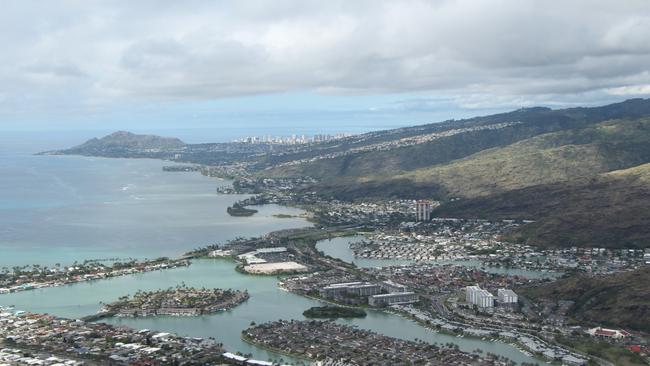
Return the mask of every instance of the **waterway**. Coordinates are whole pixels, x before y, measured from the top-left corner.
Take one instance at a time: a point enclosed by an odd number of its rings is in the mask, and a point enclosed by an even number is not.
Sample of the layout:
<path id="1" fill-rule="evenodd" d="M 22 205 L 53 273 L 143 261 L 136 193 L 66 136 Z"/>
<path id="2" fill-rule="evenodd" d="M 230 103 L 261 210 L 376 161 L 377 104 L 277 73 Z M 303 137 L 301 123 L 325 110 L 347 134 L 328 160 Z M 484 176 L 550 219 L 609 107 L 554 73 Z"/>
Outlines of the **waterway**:
<path id="1" fill-rule="evenodd" d="M 253 355 L 257 359 L 283 359 L 293 362 L 297 360 L 260 349 L 244 342 L 240 338 L 241 331 L 250 326 L 251 322 L 259 323 L 281 319 L 304 319 L 302 312 L 312 306 L 322 306 L 322 302 L 302 297 L 277 288 L 277 278 L 246 275 L 234 270 L 235 263 L 227 260 L 195 260 L 191 267 L 121 277 L 100 281 L 23 292 L 0 296 L 0 305 L 13 305 L 18 309 L 74 318 L 96 313 L 101 307 L 100 302 L 110 302 L 125 294 L 134 294 L 138 289 L 151 290 L 170 287 L 183 283 L 189 286 L 247 289 L 251 298 L 245 303 L 226 312 L 198 317 L 114 318 L 102 320 L 117 325 L 124 325 L 139 329 L 151 329 L 198 337 L 214 337 L 225 345 L 227 349 Z M 367 318 L 339 320 L 343 323 L 354 325 L 391 336 L 413 340 L 417 338 L 432 343 L 455 343 L 464 351 L 471 352 L 478 348 L 484 351 L 502 355 L 518 362 L 536 362 L 515 348 L 504 343 L 484 341 L 478 339 L 462 338 L 434 332 L 400 316 L 369 309 Z"/>
<path id="2" fill-rule="evenodd" d="M 331 257 L 337 258 L 349 263 L 353 263 L 359 267 L 367 268 L 414 264 L 415 260 L 381 259 L 375 259 L 356 257 L 353 251 L 349 248 L 350 243 L 358 242 L 366 238 L 362 235 L 355 235 L 357 236 L 340 237 L 319 241 L 316 245 L 316 249 Z M 561 273 L 555 272 L 499 267 L 487 266 L 483 266 L 479 260 L 473 259 L 465 260 L 444 260 L 432 261 L 428 263 L 447 264 L 455 264 L 473 268 L 479 268 L 491 273 L 514 275 L 530 278 L 550 278 L 560 276 Z"/>

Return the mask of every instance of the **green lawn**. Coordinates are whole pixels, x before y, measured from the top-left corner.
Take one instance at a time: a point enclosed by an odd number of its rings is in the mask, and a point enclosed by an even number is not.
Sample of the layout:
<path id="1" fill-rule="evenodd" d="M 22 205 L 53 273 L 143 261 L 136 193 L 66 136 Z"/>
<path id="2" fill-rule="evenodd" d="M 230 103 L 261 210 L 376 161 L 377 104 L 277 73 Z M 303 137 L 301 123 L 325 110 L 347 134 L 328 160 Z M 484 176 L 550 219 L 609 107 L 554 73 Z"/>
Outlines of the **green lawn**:
<path id="1" fill-rule="evenodd" d="M 625 349 L 623 345 L 617 345 L 606 342 L 598 341 L 582 337 L 580 338 L 559 338 L 558 341 L 573 348 L 591 355 L 605 359 L 613 363 L 618 366 L 646 366 L 648 365 L 641 356 L 626 349 Z"/>

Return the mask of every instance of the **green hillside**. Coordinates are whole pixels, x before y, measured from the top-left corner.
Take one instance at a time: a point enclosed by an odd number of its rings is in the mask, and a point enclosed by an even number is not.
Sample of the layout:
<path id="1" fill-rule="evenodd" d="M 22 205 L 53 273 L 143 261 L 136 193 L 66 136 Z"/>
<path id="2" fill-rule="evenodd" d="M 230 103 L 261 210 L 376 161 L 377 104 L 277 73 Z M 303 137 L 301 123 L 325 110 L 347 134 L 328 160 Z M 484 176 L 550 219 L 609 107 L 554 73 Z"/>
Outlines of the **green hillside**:
<path id="1" fill-rule="evenodd" d="M 531 219 L 537 222 L 525 226 L 518 232 L 512 234 L 512 239 L 540 246 L 565 246 L 650 247 L 650 164 L 650 117 L 645 119 L 608 121 L 580 129 L 573 129 L 540 135 L 504 147 L 488 149 L 451 162 L 392 176 L 382 174 L 363 177 L 346 177 L 320 183 L 317 190 L 324 196 L 352 200 L 374 198 L 436 198 L 444 202 L 434 213 L 439 216 L 493 219 Z"/>
<path id="2" fill-rule="evenodd" d="M 519 291 L 526 296 L 533 299 L 570 300 L 576 302 L 570 310 L 570 315 L 578 320 L 611 327 L 645 331 L 650 331 L 650 268 L 646 267 L 632 272 L 624 272 L 613 275 L 593 277 L 587 276 L 575 276 Z"/>
<path id="3" fill-rule="evenodd" d="M 536 245 L 552 247 L 565 246 L 633 247 L 643 248 L 650 247 L 650 181 L 650 163 L 633 168 L 599 175 L 593 178 L 576 181 L 535 186 L 494 195 L 445 203 L 434 214 L 441 216 L 499 219 L 533 219 L 537 222 L 523 226 L 521 230 L 511 235 L 512 239 Z"/>
<path id="4" fill-rule="evenodd" d="M 344 177 L 334 181 L 326 180 L 319 186 L 323 194 L 346 199 L 354 199 L 362 197 L 392 197 L 413 198 L 430 197 L 441 199 L 452 197 L 470 198 L 491 195 L 533 186 L 591 178 L 601 173 L 635 166 L 650 161 L 650 119 L 608 121 L 583 129 L 576 129 L 544 134 L 503 147 L 488 149 L 454 161 L 400 174 L 378 174 L 361 177 Z"/>
<path id="5" fill-rule="evenodd" d="M 292 153 L 268 154 L 258 158 L 257 167 L 263 170 L 258 174 L 266 176 L 301 176 L 308 175 L 326 181 L 336 181 L 342 178 L 357 178 L 372 175 L 381 175 L 390 176 L 415 170 L 448 163 L 488 149 L 503 147 L 540 135 L 553 132 L 584 128 L 612 119 L 631 119 L 650 116 L 650 100 L 634 99 L 601 107 L 552 110 L 545 108 L 528 108 L 506 113 L 455 121 L 449 121 L 393 130 L 374 132 L 351 137 L 341 141 L 313 145 Z M 445 135 L 451 131 L 463 131 L 413 145 L 402 143 L 403 139 L 422 137 L 436 133 Z M 509 125 L 496 129 L 488 128 L 504 123 Z M 372 146 L 382 146 L 372 150 Z"/>
<path id="6" fill-rule="evenodd" d="M 441 186 L 449 194 L 460 197 L 473 197 L 489 195 L 532 186 L 593 177 L 599 173 L 631 167 L 650 161 L 650 119 L 631 121 L 608 121 L 589 128 L 551 133 L 524 140 L 506 147 L 486 150 L 449 164 L 422 169 L 397 177 L 412 180 L 418 185 L 424 185 L 430 182 Z"/>

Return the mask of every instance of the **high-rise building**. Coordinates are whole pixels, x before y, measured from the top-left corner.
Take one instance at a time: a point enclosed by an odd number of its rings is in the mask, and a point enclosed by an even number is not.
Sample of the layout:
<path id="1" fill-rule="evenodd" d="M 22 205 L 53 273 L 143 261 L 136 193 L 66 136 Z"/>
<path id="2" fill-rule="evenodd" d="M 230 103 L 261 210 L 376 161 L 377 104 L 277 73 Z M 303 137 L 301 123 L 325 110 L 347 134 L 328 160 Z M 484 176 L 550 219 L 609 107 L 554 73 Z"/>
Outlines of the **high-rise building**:
<path id="1" fill-rule="evenodd" d="M 432 202 L 428 200 L 418 200 L 416 203 L 416 221 L 431 221 Z"/>
<path id="2" fill-rule="evenodd" d="M 497 296 L 499 303 L 504 304 L 517 304 L 518 300 L 518 295 L 513 291 L 509 289 L 500 288 L 502 289 L 498 289 Z"/>
<path id="3" fill-rule="evenodd" d="M 494 305 L 494 297 L 489 291 L 482 289 L 478 286 L 469 286 L 465 288 L 466 294 L 466 302 L 467 302 L 482 308 L 493 307 Z"/>

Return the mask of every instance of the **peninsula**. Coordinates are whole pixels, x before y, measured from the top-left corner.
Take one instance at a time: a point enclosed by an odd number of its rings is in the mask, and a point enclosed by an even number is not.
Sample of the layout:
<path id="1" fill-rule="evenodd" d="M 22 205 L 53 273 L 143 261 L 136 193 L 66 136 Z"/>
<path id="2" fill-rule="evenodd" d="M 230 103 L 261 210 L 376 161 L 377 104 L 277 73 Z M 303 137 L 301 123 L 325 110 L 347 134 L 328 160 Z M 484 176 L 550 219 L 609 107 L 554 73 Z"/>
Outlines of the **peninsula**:
<path id="1" fill-rule="evenodd" d="M 69 266 L 56 265 L 52 267 L 37 265 L 8 268 L 4 267 L 0 274 L 0 294 L 6 294 L 40 288 L 52 287 L 133 274 L 190 266 L 190 261 L 183 259 L 171 259 L 163 257 L 152 260 L 133 260 L 126 262 L 114 262 L 111 266 L 95 261 L 87 261 L 81 264 L 75 263 Z"/>
<path id="2" fill-rule="evenodd" d="M 227 213 L 232 216 L 236 216 L 243 217 L 251 216 L 258 212 L 258 211 L 254 209 L 250 209 L 236 203 L 232 206 L 227 208 Z"/>

